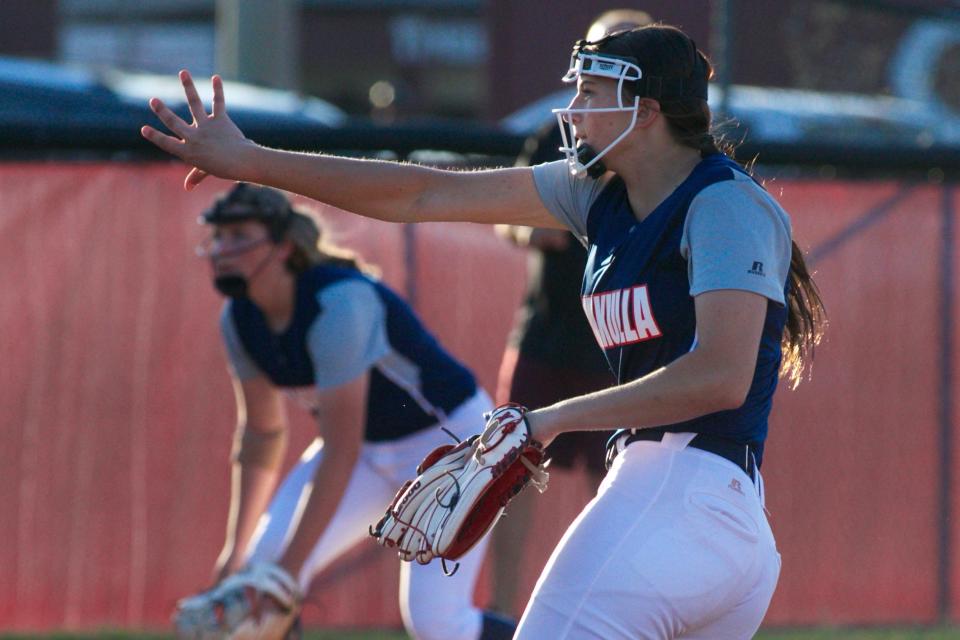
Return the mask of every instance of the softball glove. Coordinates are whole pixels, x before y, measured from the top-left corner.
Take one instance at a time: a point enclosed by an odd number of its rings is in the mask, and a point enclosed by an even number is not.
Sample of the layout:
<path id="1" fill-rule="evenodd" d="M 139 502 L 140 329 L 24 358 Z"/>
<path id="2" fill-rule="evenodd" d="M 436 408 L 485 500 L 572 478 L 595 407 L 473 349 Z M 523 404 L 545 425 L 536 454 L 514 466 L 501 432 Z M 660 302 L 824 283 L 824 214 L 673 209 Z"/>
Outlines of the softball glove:
<path id="1" fill-rule="evenodd" d="M 302 600 L 297 582 L 279 566 L 268 563 L 258 563 L 228 577 L 212 589 L 180 601 L 174 614 L 176 637 L 181 640 L 292 640 L 299 637 L 299 616 Z"/>
<path id="2" fill-rule="evenodd" d="M 401 559 L 426 564 L 435 558 L 455 561 L 476 545 L 498 520 L 510 500 L 531 483 L 541 492 L 545 491 L 548 478 L 542 445 L 531 438 L 524 407 L 511 403 L 501 406 L 485 416 L 488 420 L 482 433 L 458 444 L 439 447 L 426 456 L 417 469 L 417 477 L 403 484 L 381 520 L 369 532 L 380 544 L 397 550 Z"/>

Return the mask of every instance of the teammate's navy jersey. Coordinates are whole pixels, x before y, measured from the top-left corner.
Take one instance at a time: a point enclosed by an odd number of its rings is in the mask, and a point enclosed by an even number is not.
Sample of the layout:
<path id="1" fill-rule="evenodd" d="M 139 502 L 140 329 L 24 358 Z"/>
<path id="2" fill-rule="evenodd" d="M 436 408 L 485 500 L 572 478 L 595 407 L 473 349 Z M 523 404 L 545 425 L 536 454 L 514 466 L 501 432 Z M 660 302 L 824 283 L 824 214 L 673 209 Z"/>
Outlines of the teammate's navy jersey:
<path id="1" fill-rule="evenodd" d="M 366 416 L 365 441 L 389 441 L 436 424 L 477 392 L 473 374 L 449 355 L 423 326 L 406 303 L 387 287 L 355 270 L 323 265 L 309 269 L 297 277 L 295 310 L 289 326 L 279 334 L 272 331 L 260 309 L 248 299 L 233 299 L 227 304 L 221 324 L 233 368 L 240 379 L 262 374 L 277 386 L 302 390 L 297 395 L 309 405 L 314 390 L 348 382 L 369 369 L 370 375 Z"/>
<path id="2" fill-rule="evenodd" d="M 587 226 L 590 249 L 582 290 L 585 307 L 594 326 L 604 325 L 607 334 L 605 353 L 620 383 L 637 379 L 668 364 L 693 348 L 696 335 L 694 300 L 690 293 L 687 262 L 680 250 L 682 232 L 692 199 L 705 188 L 717 182 L 734 179 L 743 169 L 724 156 L 717 154 L 702 161 L 682 184 L 641 222 L 637 221 L 628 203 L 625 185 L 618 177 L 611 180 L 590 209 Z M 786 307 L 769 300 L 754 377 L 745 402 L 740 408 L 710 414 L 662 428 L 666 431 L 708 433 L 755 445 L 759 464 L 781 358 L 781 338 L 787 313 Z"/>
<path id="3" fill-rule="evenodd" d="M 740 207 L 735 216 L 758 212 L 767 219 L 772 208 L 783 214 L 772 198 L 733 161 L 720 153 L 702 160 L 680 186 L 641 221 L 637 221 L 629 204 L 624 183 L 617 176 L 593 187 L 584 227 L 589 253 L 582 289 L 584 310 L 611 367 L 621 384 L 639 378 L 672 362 L 695 347 L 696 322 L 693 296 L 704 291 L 724 288 L 753 290 L 769 298 L 753 380 L 744 404 L 737 409 L 709 414 L 688 421 L 657 428 L 665 431 L 707 433 L 754 445 L 759 464 L 781 358 L 781 338 L 787 314 L 784 302 L 789 256 L 789 221 L 776 241 L 760 243 L 777 249 L 776 258 L 747 255 L 722 255 L 723 240 L 713 247 L 711 234 L 698 238 L 698 250 L 684 246 L 688 214 L 695 199 L 707 189 L 725 181 L 730 184 L 711 190 L 721 207 Z M 727 279 L 694 287 L 691 282 L 692 259 L 699 249 L 700 261 L 718 265 L 717 271 L 728 270 Z M 695 216 L 705 216 L 701 199 Z M 712 233 L 725 223 L 722 219 L 711 227 Z M 721 203 L 742 196 L 735 205 Z M 732 215 L 729 224 L 737 229 Z"/>

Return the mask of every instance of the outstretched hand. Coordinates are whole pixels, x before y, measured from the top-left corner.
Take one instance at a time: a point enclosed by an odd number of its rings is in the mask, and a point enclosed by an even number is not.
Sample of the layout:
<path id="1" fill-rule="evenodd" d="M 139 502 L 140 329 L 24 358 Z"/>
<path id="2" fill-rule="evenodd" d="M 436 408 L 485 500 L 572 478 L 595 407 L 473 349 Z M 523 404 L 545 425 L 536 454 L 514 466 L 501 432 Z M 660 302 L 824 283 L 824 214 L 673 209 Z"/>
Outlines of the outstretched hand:
<path id="1" fill-rule="evenodd" d="M 212 78 L 213 96 L 212 113 L 207 114 L 190 74 L 183 69 L 179 74 L 193 122 L 189 124 L 172 111 L 159 98 L 152 98 L 149 102 L 150 108 L 173 135 L 167 135 L 150 126 L 142 126 L 141 135 L 161 149 L 181 159 L 192 167 L 184 182 L 184 188 L 189 191 L 209 175 L 238 180 L 243 179 L 244 153 L 255 146 L 229 118 L 226 111 L 222 78 L 216 74 Z"/>

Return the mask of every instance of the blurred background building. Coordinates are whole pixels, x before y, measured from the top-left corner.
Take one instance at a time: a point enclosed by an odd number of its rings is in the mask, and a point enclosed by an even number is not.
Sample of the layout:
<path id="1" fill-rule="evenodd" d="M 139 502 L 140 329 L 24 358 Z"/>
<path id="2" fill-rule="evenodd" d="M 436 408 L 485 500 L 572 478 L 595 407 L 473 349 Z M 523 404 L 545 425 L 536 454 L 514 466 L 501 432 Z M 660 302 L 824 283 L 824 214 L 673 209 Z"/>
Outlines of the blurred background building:
<path id="1" fill-rule="evenodd" d="M 498 119 L 558 89 L 570 46 L 597 12 L 624 4 L 612 1 L 418 0 L 155 0 L 146 4 L 119 0 L 6 0 L 0 4 L 0 55 L 22 56 L 126 70 L 168 74 L 186 66 L 201 76 L 217 71 L 227 78 L 322 97 L 352 114 L 371 114 L 384 119 L 425 115 Z M 685 28 L 720 64 L 719 83 L 898 97 L 923 101 L 939 109 L 960 110 L 960 5 L 954 0 L 700 0 L 689 2 L 649 0 L 636 5 L 659 19 Z"/>

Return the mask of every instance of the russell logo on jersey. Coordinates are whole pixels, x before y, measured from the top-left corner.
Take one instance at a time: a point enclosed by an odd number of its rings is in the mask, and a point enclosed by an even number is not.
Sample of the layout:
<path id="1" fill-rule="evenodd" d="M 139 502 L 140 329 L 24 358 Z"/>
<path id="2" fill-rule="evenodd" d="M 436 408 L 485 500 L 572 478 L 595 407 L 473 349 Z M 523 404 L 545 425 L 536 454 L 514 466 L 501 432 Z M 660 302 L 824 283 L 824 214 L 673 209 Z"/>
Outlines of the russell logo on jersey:
<path id="1" fill-rule="evenodd" d="M 598 342 L 603 349 L 635 343 L 659 337 L 662 334 L 653 316 L 646 284 L 634 287 L 606 292 L 582 297 L 582 304 L 589 323 Z"/>

